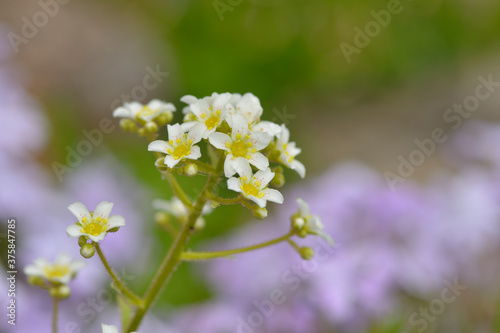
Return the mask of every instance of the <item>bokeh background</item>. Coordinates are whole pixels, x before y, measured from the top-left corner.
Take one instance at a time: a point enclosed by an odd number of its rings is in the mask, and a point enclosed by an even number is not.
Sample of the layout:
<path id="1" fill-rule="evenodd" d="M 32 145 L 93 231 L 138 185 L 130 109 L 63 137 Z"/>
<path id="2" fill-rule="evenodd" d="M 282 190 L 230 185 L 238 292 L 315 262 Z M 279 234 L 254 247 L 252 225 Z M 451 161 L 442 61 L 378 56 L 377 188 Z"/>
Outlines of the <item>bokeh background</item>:
<path id="1" fill-rule="evenodd" d="M 252 92 L 260 98 L 264 110 L 263 119 L 287 124 L 302 153 L 298 158 L 308 167 L 305 181 L 288 171 L 284 207 L 271 206 L 269 221 L 257 222 L 241 207 L 222 208 L 206 217 L 207 227 L 190 242 L 191 249 L 222 249 L 266 240 L 286 232 L 296 195 L 307 199 L 337 243 L 326 261 L 315 260 L 304 277 L 292 270 L 304 264 L 287 244 L 227 261 L 182 265 L 162 295 L 141 332 L 495 332 L 500 330 L 498 260 L 500 237 L 500 90 L 493 84 L 491 94 L 455 126 L 444 118 L 449 109 L 475 95 L 480 77 L 500 82 L 500 2 L 492 0 L 467 0 L 401 1 L 399 12 L 356 53 L 347 58 L 341 48 L 342 42 L 355 46 L 356 31 L 374 21 L 373 13 L 388 9 L 387 1 L 268 0 L 170 1 L 153 0 L 43 1 L 3 1 L 0 5 L 0 214 L 2 233 L 10 216 L 17 219 L 18 325 L 12 328 L 2 319 L 0 330 L 11 332 L 49 332 L 48 296 L 25 283 L 21 268 L 40 255 L 53 259 L 59 251 L 79 257 L 76 241 L 67 238 L 63 229 L 74 221 L 66 206 L 77 200 L 91 207 L 106 199 L 115 203 L 114 212 L 124 215 L 128 225 L 102 245 L 116 269 L 138 293 L 144 291 L 171 240 L 155 223 L 151 200 L 172 196 L 165 181 L 161 180 L 144 140 L 121 131 L 111 111 L 122 102 L 134 97 L 144 103 L 155 97 L 177 105 L 176 121 L 182 120 L 180 97 L 188 93 L 200 97 L 216 92 Z M 100 322 L 119 324 L 118 313 L 103 268 L 92 259 L 73 284 L 73 295 L 62 311 L 61 332 L 99 332 Z M 435 128 L 442 128 L 448 139 L 394 187 L 386 181 L 387 171 L 397 174 L 401 161 L 419 149 L 414 140 L 427 140 Z M 108 118 L 113 125 L 81 159 L 67 157 Z M 256 307 L 275 289 L 287 290 L 286 302 L 276 306 L 268 317 Z M 442 294 L 456 281 L 468 288 L 457 292 L 453 301 L 444 302 Z M 152 71 L 159 72 L 155 89 L 143 89 L 144 79 Z M 180 180 L 195 195 L 204 177 Z M 298 278 L 300 283 L 293 291 L 291 278 Z M 27 22 L 40 22 L 32 30 Z M 55 173 L 62 164 L 69 168 Z M 8 290 L 2 277 L 1 290 Z"/>

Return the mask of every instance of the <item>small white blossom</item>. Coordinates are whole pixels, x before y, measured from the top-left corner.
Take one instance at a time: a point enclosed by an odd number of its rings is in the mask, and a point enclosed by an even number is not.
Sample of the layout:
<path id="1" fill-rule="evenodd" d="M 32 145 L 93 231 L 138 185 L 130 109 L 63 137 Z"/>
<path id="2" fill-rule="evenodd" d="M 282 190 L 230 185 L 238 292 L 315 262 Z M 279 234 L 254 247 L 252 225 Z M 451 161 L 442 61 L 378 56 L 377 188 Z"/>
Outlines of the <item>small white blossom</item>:
<path id="1" fill-rule="evenodd" d="M 223 121 L 227 112 L 227 108 L 226 107 L 231 97 L 231 93 L 226 93 L 220 94 L 214 93 L 210 96 L 199 99 L 191 95 L 182 96 L 181 100 L 190 106 L 182 112 L 191 112 L 196 116 L 196 120 L 184 123 L 182 126 L 184 130 L 189 130 L 195 126 L 200 126 L 203 130 L 202 138 L 206 139 L 211 134 L 215 132 L 217 128 Z"/>
<path id="2" fill-rule="evenodd" d="M 39 258 L 34 261 L 34 263 L 25 267 L 24 272 L 28 277 L 38 277 L 50 283 L 67 285 L 76 275 L 79 270 L 86 265 L 81 261 L 72 261 L 70 256 L 65 254 L 59 254 L 53 263 L 50 262 L 44 258 Z"/>
<path id="3" fill-rule="evenodd" d="M 194 144 L 198 143 L 201 140 L 204 130 L 198 126 L 192 127 L 187 134 L 179 124 L 167 125 L 169 141 L 157 140 L 150 143 L 148 147 L 148 151 L 154 151 L 167 154 L 163 162 L 170 168 L 172 168 L 184 159 L 190 159 L 195 160 L 201 157 L 200 148 Z"/>
<path id="4" fill-rule="evenodd" d="M 305 177 L 306 170 L 304 165 L 294 158 L 301 153 L 301 149 L 296 147 L 295 142 L 289 142 L 290 132 L 283 123 L 281 128 L 281 132 L 278 136 L 276 145 L 276 149 L 280 152 L 279 161 L 286 166 L 295 171 L 303 178 Z"/>
<path id="5" fill-rule="evenodd" d="M 269 121 L 260 121 L 260 122 L 253 124 L 249 125 L 250 129 L 254 132 L 262 132 L 266 133 L 272 137 L 277 137 L 282 131 L 282 127 L 279 125 Z"/>
<path id="6" fill-rule="evenodd" d="M 268 200 L 274 202 L 281 204 L 285 200 L 280 192 L 274 189 L 270 189 L 267 187 L 268 183 L 272 180 L 275 174 L 268 168 L 263 171 L 258 171 L 253 175 L 250 165 L 245 163 L 237 165 L 237 171 L 240 177 L 239 178 L 233 177 L 227 180 L 228 188 L 232 190 L 240 193 L 245 197 L 255 202 L 260 207 L 265 207 Z"/>
<path id="7" fill-rule="evenodd" d="M 189 211 L 187 207 L 183 204 L 181 200 L 174 196 L 170 201 L 166 200 L 158 199 L 153 201 L 153 208 L 169 213 L 175 217 L 182 222 L 186 222 L 189 216 Z M 212 210 L 209 202 L 203 207 L 201 215 L 205 215 L 209 214 Z M 195 228 L 203 228 L 205 224 L 203 217 L 199 217 L 195 223 Z"/>
<path id="8" fill-rule="evenodd" d="M 325 232 L 323 230 L 324 227 L 319 216 L 315 215 L 311 215 L 309 206 L 302 198 L 297 198 L 297 202 L 299 206 L 299 211 L 293 216 L 292 221 L 292 226 L 297 230 L 301 231 L 304 238 L 306 234 L 313 234 L 318 236 L 322 238 L 326 241 L 333 246 L 334 242 L 332 238 Z"/>
<path id="9" fill-rule="evenodd" d="M 114 326 L 112 325 L 108 325 L 102 324 L 102 333 L 119 333 L 118 329 Z M 137 332 L 130 332 L 133 333 L 139 333 Z"/>
<path id="10" fill-rule="evenodd" d="M 136 102 L 126 103 L 114 110 L 113 115 L 115 117 L 125 118 L 129 118 L 133 120 L 141 120 L 145 122 L 150 122 L 159 116 L 164 113 L 173 112 L 176 110 L 175 106 L 171 103 L 166 103 L 162 101 L 157 99 L 153 99 L 146 105 Z"/>
<path id="11" fill-rule="evenodd" d="M 228 116 L 226 119 L 231 126 L 230 122 L 232 121 L 231 116 L 238 114 L 243 115 L 249 124 L 252 124 L 258 122 L 263 111 L 260 101 L 256 96 L 251 93 L 247 93 L 243 95 L 237 94 L 232 94 L 227 106 L 228 112 Z"/>
<path id="12" fill-rule="evenodd" d="M 99 203 L 94 212 L 90 212 L 82 202 L 75 202 L 68 207 L 69 211 L 79 220 L 73 225 L 67 227 L 66 232 L 72 238 L 81 236 L 85 236 L 95 242 L 101 241 L 111 229 L 117 228 L 125 225 L 125 221 L 123 217 L 119 215 L 115 215 L 109 216 L 113 206 L 111 202 L 104 201 Z"/>
<path id="13" fill-rule="evenodd" d="M 232 129 L 231 136 L 220 132 L 216 132 L 209 136 L 209 141 L 216 148 L 227 151 L 227 155 L 224 166 L 225 176 L 230 177 L 236 173 L 236 165 L 241 163 L 246 164 L 250 163 L 260 170 L 265 170 L 269 165 L 269 161 L 260 151 L 269 145 L 271 138 L 269 135 L 263 132 L 253 132 L 248 128 L 248 124 L 245 118 L 241 115 L 232 115 Z"/>

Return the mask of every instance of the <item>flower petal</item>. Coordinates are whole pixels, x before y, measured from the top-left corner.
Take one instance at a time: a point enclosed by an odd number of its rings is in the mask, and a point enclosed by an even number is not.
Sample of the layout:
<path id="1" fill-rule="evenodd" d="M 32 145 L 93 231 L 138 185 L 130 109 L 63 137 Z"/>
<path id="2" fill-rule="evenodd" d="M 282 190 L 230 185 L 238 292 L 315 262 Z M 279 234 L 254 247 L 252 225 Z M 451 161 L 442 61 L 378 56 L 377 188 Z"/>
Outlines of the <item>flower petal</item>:
<path id="1" fill-rule="evenodd" d="M 167 125 L 168 136 L 169 140 L 171 140 L 175 141 L 178 139 L 182 139 L 183 137 L 184 132 L 182 128 L 179 124 L 176 124 L 172 125 Z"/>
<path id="2" fill-rule="evenodd" d="M 193 142 L 193 144 L 198 143 L 202 138 L 206 130 L 206 126 L 204 124 L 198 123 L 190 129 L 187 136 L 188 140 L 192 140 Z"/>
<path id="3" fill-rule="evenodd" d="M 75 224 L 71 225 L 66 228 L 66 232 L 69 237 L 74 238 L 75 238 L 85 234 L 81 232 L 81 229 L 83 229 L 79 226 Z"/>
<path id="4" fill-rule="evenodd" d="M 265 207 L 267 203 L 266 199 L 262 198 L 258 198 L 252 195 L 247 195 L 249 196 L 244 196 L 256 203 L 259 207 L 263 208 Z"/>
<path id="5" fill-rule="evenodd" d="M 272 172 L 270 168 L 268 168 L 263 171 L 257 171 L 253 177 L 253 180 L 260 182 L 260 186 L 259 190 L 265 188 L 270 181 L 274 178 L 275 174 L 276 173 Z"/>
<path id="6" fill-rule="evenodd" d="M 192 146 L 191 149 L 191 153 L 189 155 L 185 156 L 186 159 L 190 159 L 195 160 L 199 159 L 201 156 L 201 152 L 199 147 L 197 146 Z"/>
<path id="7" fill-rule="evenodd" d="M 185 103 L 188 104 L 193 104 L 197 102 L 198 100 L 199 99 L 192 95 L 186 95 L 182 97 L 181 96 L 180 100 Z"/>
<path id="8" fill-rule="evenodd" d="M 268 189 L 270 188 L 262 190 L 263 195 L 264 193 L 264 198 L 269 201 L 275 202 L 279 204 L 282 204 L 284 200 L 284 198 L 282 194 L 278 191 L 274 189 Z"/>
<path id="9" fill-rule="evenodd" d="M 249 131 L 248 127 L 248 123 L 245 117 L 239 114 L 236 114 L 232 116 L 231 120 L 232 132 L 231 136 L 234 141 L 239 133 L 241 136 L 245 136 L 248 132 Z"/>
<path id="10" fill-rule="evenodd" d="M 252 123 L 258 119 L 262 115 L 263 109 L 260 103 L 260 101 L 256 96 L 251 93 L 247 93 L 242 96 L 236 107 L 238 113 L 242 115 L 246 118 L 248 123 Z"/>
<path id="11" fill-rule="evenodd" d="M 232 176 L 237 172 L 233 165 L 233 161 L 235 160 L 233 155 L 231 153 L 227 155 L 225 160 L 224 163 L 224 173 L 227 178 L 228 176 L 228 178 Z"/>
<path id="12" fill-rule="evenodd" d="M 250 139 L 254 147 L 258 152 L 268 146 L 272 138 L 270 135 L 264 132 L 255 132 L 250 135 Z"/>
<path id="13" fill-rule="evenodd" d="M 227 184 L 228 189 L 232 190 L 236 192 L 241 192 L 240 182 L 238 178 L 233 177 L 228 179 Z"/>
<path id="14" fill-rule="evenodd" d="M 170 149 L 173 149 L 172 146 L 165 141 L 161 140 L 155 140 L 148 145 L 148 151 L 154 151 L 162 153 L 168 153 L 166 152 Z"/>
<path id="15" fill-rule="evenodd" d="M 269 167 L 269 160 L 262 154 L 258 152 L 256 153 L 251 154 L 249 161 L 248 159 L 249 163 L 250 163 L 260 170 L 264 170 Z"/>
<path id="16" fill-rule="evenodd" d="M 87 218 L 87 220 L 91 220 L 90 212 L 89 211 L 83 203 L 79 202 L 76 202 L 67 207 L 69 211 L 77 218 L 79 222 L 81 222 L 83 218 Z"/>
<path id="17" fill-rule="evenodd" d="M 218 132 L 216 132 L 211 134 L 208 138 L 209 141 L 215 148 L 227 151 L 229 151 L 229 149 L 226 145 L 231 145 L 232 141 L 232 139 L 226 134 Z"/>
<path id="18" fill-rule="evenodd" d="M 119 107 L 113 111 L 113 117 L 130 118 L 134 118 L 135 116 L 129 109 L 122 106 L 120 107 Z"/>
<path id="19" fill-rule="evenodd" d="M 104 201 L 100 203 L 99 203 L 94 212 L 93 215 L 94 218 L 100 217 L 103 219 L 107 219 L 112 209 L 114 204 L 110 202 Z"/>
<path id="20" fill-rule="evenodd" d="M 102 324 L 102 333 L 119 333 L 117 328 L 116 327 L 112 325 L 108 325 Z"/>
<path id="21" fill-rule="evenodd" d="M 299 211 L 301 216 L 305 218 L 307 218 L 310 213 L 309 205 L 308 205 L 306 201 L 301 198 L 297 198 L 296 201 L 298 203 L 299 207 Z"/>
<path id="22" fill-rule="evenodd" d="M 278 144 L 281 145 L 285 144 L 289 142 L 290 133 L 287 127 L 283 124 L 281 126 L 281 133 L 278 140 Z"/>
<path id="23" fill-rule="evenodd" d="M 85 235 L 90 239 L 95 242 L 99 242 L 104 239 L 107 234 L 107 232 L 103 232 L 99 234 L 100 235 L 95 236 L 88 234 Z"/>
<path id="24" fill-rule="evenodd" d="M 301 162 L 297 160 L 293 160 L 291 164 L 291 169 L 295 171 L 299 174 L 301 178 L 304 178 L 306 173 L 306 169 L 305 167 Z"/>
<path id="25" fill-rule="evenodd" d="M 125 224 L 125 219 L 120 215 L 113 215 L 109 217 L 108 222 L 108 230 L 111 229 L 118 227 L 124 226 Z"/>
<path id="26" fill-rule="evenodd" d="M 164 160 L 165 165 L 166 165 L 170 168 L 172 168 L 180 162 L 180 159 L 174 159 L 171 155 L 167 155 Z"/>
<path id="27" fill-rule="evenodd" d="M 255 132 L 262 132 L 266 133 L 272 137 L 277 136 L 281 133 L 282 129 L 279 125 L 269 121 L 260 121 L 260 122 L 253 126 L 252 129 Z"/>
<path id="28" fill-rule="evenodd" d="M 250 180 L 252 177 L 252 170 L 250 165 L 247 160 L 241 157 L 236 158 L 231 161 L 232 166 L 238 173 L 241 177 L 246 177 Z"/>

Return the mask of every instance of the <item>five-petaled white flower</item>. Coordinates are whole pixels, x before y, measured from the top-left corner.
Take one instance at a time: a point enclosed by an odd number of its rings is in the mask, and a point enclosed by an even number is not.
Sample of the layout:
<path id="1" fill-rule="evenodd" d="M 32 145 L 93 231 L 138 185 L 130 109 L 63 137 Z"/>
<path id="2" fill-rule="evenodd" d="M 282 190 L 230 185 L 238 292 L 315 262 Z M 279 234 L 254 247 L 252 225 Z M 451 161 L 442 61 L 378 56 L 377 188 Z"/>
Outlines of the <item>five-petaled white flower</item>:
<path id="1" fill-rule="evenodd" d="M 102 324 L 102 333 L 119 333 L 118 329 L 115 326 L 111 325 Z M 133 333 L 139 333 L 137 332 L 130 332 Z"/>
<path id="2" fill-rule="evenodd" d="M 176 110 L 175 106 L 171 103 L 167 103 L 157 99 L 153 99 L 146 105 L 136 102 L 126 103 L 114 110 L 113 117 L 128 118 L 135 120 L 141 120 L 145 122 L 149 122 L 161 115 L 161 114 L 169 112 L 173 112 Z"/>
<path id="3" fill-rule="evenodd" d="M 56 258 L 53 263 L 44 258 L 39 258 L 34 261 L 34 263 L 25 267 L 24 272 L 28 277 L 36 277 L 41 278 L 46 281 L 53 284 L 62 284 L 67 285 L 76 275 L 79 270 L 86 265 L 81 261 L 72 261 L 70 256 L 66 254 L 59 254 Z"/>
<path id="4" fill-rule="evenodd" d="M 227 106 L 228 112 L 227 122 L 231 125 L 232 117 L 230 116 L 237 114 L 243 115 L 249 124 L 252 124 L 258 122 L 263 111 L 260 101 L 256 96 L 251 93 L 247 93 L 243 95 L 235 93 L 236 94 L 232 94 Z"/>
<path id="5" fill-rule="evenodd" d="M 250 163 L 260 170 L 265 170 L 269 165 L 269 161 L 260 151 L 269 145 L 271 138 L 266 132 L 253 132 L 249 129 L 247 121 L 242 115 L 237 114 L 232 116 L 232 129 L 231 136 L 217 131 L 209 136 L 209 141 L 216 148 L 227 151 L 227 155 L 224 166 L 225 176 L 230 177 L 236 173 L 236 164 L 246 164 Z"/>
<path id="6" fill-rule="evenodd" d="M 334 245 L 334 242 L 330 235 L 323 231 L 324 227 L 319 216 L 310 214 L 310 209 L 308 204 L 301 198 L 297 198 L 297 202 L 299 206 L 299 210 L 292 218 L 292 225 L 295 229 L 299 231 L 299 236 L 304 237 L 308 234 L 313 234 L 318 236 L 322 238 L 326 241 L 332 246 Z"/>
<path id="7" fill-rule="evenodd" d="M 231 96 L 230 92 L 221 94 L 213 93 L 212 95 L 199 99 L 191 95 L 182 96 L 181 101 L 187 103 L 189 107 L 184 111 L 192 112 L 196 117 L 196 121 L 192 121 L 182 124 L 183 130 L 189 130 L 195 126 L 200 126 L 203 130 L 202 138 L 207 139 L 209 135 L 215 132 L 217 128 L 223 121 L 227 112 L 227 106 Z"/>
<path id="8" fill-rule="evenodd" d="M 188 209 L 182 202 L 181 200 L 174 196 L 170 201 L 167 200 L 157 199 L 153 201 L 153 208 L 169 213 L 178 219 L 180 222 L 185 223 L 188 219 L 190 211 Z M 201 215 L 195 223 L 195 228 L 203 228 L 205 224 L 205 221 Z M 206 203 L 202 210 L 202 215 L 209 214 L 212 210 L 210 203 Z"/>
<path id="9" fill-rule="evenodd" d="M 263 171 L 257 171 L 253 176 L 251 167 L 249 164 L 243 163 L 236 166 L 240 178 L 233 177 L 228 180 L 227 184 L 229 189 L 241 193 L 244 197 L 253 201 L 260 207 L 265 207 L 268 200 L 279 204 L 283 203 L 284 199 L 281 193 L 274 189 L 267 188 L 268 183 L 272 180 L 275 174 L 268 168 Z"/>
<path id="10" fill-rule="evenodd" d="M 291 169 L 294 170 L 303 178 L 305 177 L 306 170 L 304 165 L 294 158 L 301 152 L 301 149 L 296 147 L 295 142 L 289 142 L 290 132 L 283 123 L 281 128 L 281 132 L 278 136 L 276 145 L 276 149 L 280 152 L 279 161 Z"/>
<path id="11" fill-rule="evenodd" d="M 150 143 L 148 147 L 148 151 L 154 151 L 167 154 L 163 162 L 170 168 L 172 168 L 184 159 L 190 159 L 195 160 L 201 157 L 200 147 L 194 145 L 201 140 L 204 131 L 200 126 L 195 126 L 190 129 L 188 133 L 185 133 L 179 123 L 174 125 L 167 125 L 169 141 L 157 140 Z"/>
<path id="12" fill-rule="evenodd" d="M 68 208 L 78 220 L 74 225 L 67 227 L 66 232 L 70 237 L 74 237 L 85 236 L 95 242 L 98 242 L 102 240 L 110 230 L 126 225 L 123 217 L 119 215 L 115 215 L 109 216 L 113 206 L 112 202 L 103 201 L 97 205 L 95 211 L 91 212 L 87 209 L 85 205 L 80 202 L 76 202 L 70 205 Z"/>

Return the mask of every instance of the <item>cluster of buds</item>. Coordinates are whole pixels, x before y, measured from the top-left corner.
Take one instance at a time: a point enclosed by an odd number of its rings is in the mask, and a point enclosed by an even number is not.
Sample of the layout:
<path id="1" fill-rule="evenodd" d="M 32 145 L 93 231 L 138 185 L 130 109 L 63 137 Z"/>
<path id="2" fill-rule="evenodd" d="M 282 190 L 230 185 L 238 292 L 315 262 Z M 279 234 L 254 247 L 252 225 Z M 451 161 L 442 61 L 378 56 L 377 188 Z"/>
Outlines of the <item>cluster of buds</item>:
<path id="1" fill-rule="evenodd" d="M 113 116 L 122 118 L 120 122 L 120 125 L 123 130 L 129 132 L 137 133 L 142 136 L 146 136 L 157 133 L 159 127 L 163 126 L 171 122 L 173 118 L 173 113 L 176 109 L 174 105 L 170 103 L 165 103 L 156 99 L 151 101 L 146 105 L 136 102 L 127 103 L 113 111 Z"/>

